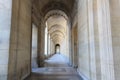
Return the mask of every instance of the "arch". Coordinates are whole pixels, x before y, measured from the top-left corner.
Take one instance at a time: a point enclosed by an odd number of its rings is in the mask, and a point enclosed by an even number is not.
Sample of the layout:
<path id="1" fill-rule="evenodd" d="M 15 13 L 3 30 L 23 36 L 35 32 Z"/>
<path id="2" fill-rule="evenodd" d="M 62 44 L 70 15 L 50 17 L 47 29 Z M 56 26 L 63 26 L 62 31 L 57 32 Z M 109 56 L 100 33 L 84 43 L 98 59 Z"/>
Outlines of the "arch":
<path id="1" fill-rule="evenodd" d="M 65 27 L 63 27 L 63 26 L 59 24 L 54 24 L 56 25 L 51 26 L 48 31 L 50 31 L 54 29 L 52 28 L 56 29 L 57 28 L 61 30 L 62 28 L 65 33 Z"/>
<path id="2" fill-rule="evenodd" d="M 61 31 L 60 30 L 56 30 L 50 33 L 51 37 L 52 36 L 55 34 L 62 34 L 64 38 L 65 34 Z"/>
<path id="3" fill-rule="evenodd" d="M 42 8 L 43 16 L 45 17 L 47 13 L 53 10 L 58 10 L 63 11 L 69 18 L 70 16 L 70 9 L 68 9 L 68 8 L 64 3 L 55 1 L 51 1 L 49 2 Z"/>
<path id="4" fill-rule="evenodd" d="M 50 31 L 50 28 L 54 27 L 58 28 L 62 28 L 62 27 L 66 30 L 68 24 L 68 20 L 67 20 L 63 17 L 55 15 L 50 17 L 49 17 L 46 22 L 48 24 L 48 28 Z"/>
<path id="5" fill-rule="evenodd" d="M 55 36 L 58 37 L 64 38 L 62 37 L 64 36 L 57 34 L 55 34 L 50 37 L 52 38 L 53 40 Z"/>
<path id="6" fill-rule="evenodd" d="M 60 44 L 56 44 L 55 46 L 60 46 Z"/>
<path id="7" fill-rule="evenodd" d="M 55 53 L 61 54 L 60 53 L 60 44 L 56 44 L 55 47 Z"/>
<path id="8" fill-rule="evenodd" d="M 56 34 L 52 40 L 56 42 L 57 41 L 61 41 L 62 39 L 62 37 L 58 37 Z"/>
<path id="9" fill-rule="evenodd" d="M 52 10 L 47 13 L 44 18 L 46 22 L 47 20 L 47 19 L 51 17 L 52 16 L 56 15 L 61 16 L 66 20 L 68 20 L 69 19 L 67 15 L 65 14 L 66 13 L 60 10 L 56 9 L 57 10 Z"/>

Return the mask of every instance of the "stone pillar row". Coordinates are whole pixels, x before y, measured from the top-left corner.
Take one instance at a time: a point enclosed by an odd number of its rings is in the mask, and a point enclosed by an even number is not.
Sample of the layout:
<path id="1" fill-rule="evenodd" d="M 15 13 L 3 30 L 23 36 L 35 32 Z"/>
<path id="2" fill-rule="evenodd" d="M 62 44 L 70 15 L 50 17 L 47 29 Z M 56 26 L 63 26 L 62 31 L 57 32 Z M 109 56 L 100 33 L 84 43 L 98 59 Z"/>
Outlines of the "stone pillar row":
<path id="1" fill-rule="evenodd" d="M 78 7 L 78 22 L 79 44 L 79 64 L 78 69 L 83 78 L 87 80 L 118 80 L 120 79 L 119 74 L 120 76 L 120 68 L 118 67 L 120 64 L 119 65 L 120 59 L 119 55 L 120 46 L 119 42 L 120 43 L 119 39 L 120 37 L 119 33 L 120 29 L 120 1 L 118 0 L 79 0 Z"/>
<path id="2" fill-rule="evenodd" d="M 45 56 L 44 54 L 44 50 L 45 46 L 44 48 L 45 44 L 44 45 L 45 41 L 45 23 L 43 22 L 41 22 L 38 29 L 38 65 L 39 67 L 43 67 L 44 65 Z"/>

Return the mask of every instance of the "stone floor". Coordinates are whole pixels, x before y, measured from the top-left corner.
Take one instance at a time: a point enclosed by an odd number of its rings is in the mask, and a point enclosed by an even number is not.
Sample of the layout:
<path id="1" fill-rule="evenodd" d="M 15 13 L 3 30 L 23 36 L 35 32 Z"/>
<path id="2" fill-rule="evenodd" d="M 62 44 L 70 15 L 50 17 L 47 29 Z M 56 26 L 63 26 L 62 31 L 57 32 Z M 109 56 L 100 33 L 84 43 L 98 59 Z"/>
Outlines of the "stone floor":
<path id="1" fill-rule="evenodd" d="M 31 76 L 24 80 L 82 80 L 74 68 L 70 67 L 65 60 L 62 55 L 58 54 L 56 54 L 54 55 L 50 58 L 47 60 L 45 60 L 45 67 L 41 68 L 38 68 L 32 69 L 32 73 Z"/>

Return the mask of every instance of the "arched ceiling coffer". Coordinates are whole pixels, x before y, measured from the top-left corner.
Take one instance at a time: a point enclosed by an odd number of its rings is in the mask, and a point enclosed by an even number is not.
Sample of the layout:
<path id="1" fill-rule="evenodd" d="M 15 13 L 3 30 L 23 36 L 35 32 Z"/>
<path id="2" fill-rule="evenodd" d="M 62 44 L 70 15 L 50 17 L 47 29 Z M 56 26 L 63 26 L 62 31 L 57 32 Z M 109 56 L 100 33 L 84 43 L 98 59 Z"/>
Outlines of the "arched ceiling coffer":
<path id="1" fill-rule="evenodd" d="M 64 28 L 63 26 L 59 24 L 56 24 L 52 26 L 48 29 L 49 33 L 50 33 L 56 30 L 59 30 L 64 33 L 66 32 L 65 26 Z"/>
<path id="2" fill-rule="evenodd" d="M 58 30 L 56 30 L 52 32 L 51 31 L 50 36 L 51 36 L 55 34 L 63 35 L 64 38 L 65 35 L 62 31 Z"/>
<path id="3" fill-rule="evenodd" d="M 62 35 L 60 35 L 56 34 L 52 36 L 51 39 L 55 39 L 56 37 L 62 39 L 64 39 Z"/>
<path id="4" fill-rule="evenodd" d="M 65 38 L 65 34 L 64 36 L 63 33 L 59 31 L 56 31 L 50 34 L 51 38 L 55 36 L 54 35 L 58 34 L 56 35 L 61 36 L 64 38 Z"/>
<path id="5" fill-rule="evenodd" d="M 56 35 L 56 38 L 52 39 L 55 44 L 57 43 L 61 44 L 60 43 L 64 40 L 60 38 L 62 37 L 57 37 Z"/>
<path id="6" fill-rule="evenodd" d="M 66 29 L 67 25 L 68 25 L 68 21 L 64 18 L 58 15 L 54 15 L 54 16 L 49 17 L 46 22 L 47 24 L 48 29 L 49 29 L 54 26 L 63 27 Z"/>
<path id="7" fill-rule="evenodd" d="M 65 18 L 65 20 L 69 20 L 68 19 L 67 15 L 62 11 L 60 10 L 52 10 L 48 12 L 45 16 L 45 21 L 47 21 L 49 17 L 50 18 L 52 16 L 56 15 L 57 16 L 61 16 Z"/>

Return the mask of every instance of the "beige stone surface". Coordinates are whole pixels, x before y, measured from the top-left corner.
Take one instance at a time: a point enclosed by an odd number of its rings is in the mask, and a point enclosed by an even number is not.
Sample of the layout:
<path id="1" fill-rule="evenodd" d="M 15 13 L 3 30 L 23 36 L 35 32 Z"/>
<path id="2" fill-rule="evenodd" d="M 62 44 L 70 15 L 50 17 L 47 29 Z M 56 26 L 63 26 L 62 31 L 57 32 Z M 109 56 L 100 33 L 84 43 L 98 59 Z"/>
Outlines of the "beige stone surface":
<path id="1" fill-rule="evenodd" d="M 86 78 L 92 80 L 115 80 L 120 78 L 116 77 L 119 73 L 115 74 L 114 73 L 114 72 L 116 73 L 115 69 L 119 70 L 117 68 L 117 67 L 115 68 L 113 60 L 113 56 L 117 51 L 116 49 L 114 53 L 115 46 L 111 46 L 116 42 L 115 38 L 113 37 L 114 33 L 114 31 L 116 28 L 119 32 L 119 29 L 114 27 L 113 28 L 114 23 L 113 25 L 114 22 L 110 20 L 114 20 L 114 19 L 113 15 L 115 14 L 115 19 L 119 19 L 119 17 L 117 14 L 120 12 L 116 12 L 111 9 L 111 12 L 110 11 L 111 6 L 112 8 L 116 5 L 117 1 L 114 2 L 113 0 L 109 1 L 110 0 L 104 0 L 106 1 L 100 0 L 81 0 L 80 2 L 79 0 L 78 11 L 78 22 L 79 28 L 78 26 L 79 34 L 79 59 L 80 57 L 79 62 L 80 60 L 79 65 L 80 65 L 79 68 L 80 73 Z M 117 7 L 113 10 L 120 11 L 115 9 L 119 8 Z M 115 26 L 117 22 L 115 20 L 115 22 Z M 112 16 L 110 16 L 111 13 Z M 113 13 L 114 11 L 114 14 L 112 14 Z M 115 33 L 116 35 L 116 30 Z M 109 3 L 110 1 L 110 5 Z M 113 41 L 115 40 L 115 42 Z M 117 75 L 115 76 L 113 75 Z M 113 5 L 114 3 L 114 6 Z M 118 36 L 117 37 L 118 39 Z"/>
<path id="2" fill-rule="evenodd" d="M 31 69 L 30 65 L 31 67 L 31 42 L 32 36 L 31 38 L 32 34 L 31 36 L 32 29 L 31 31 L 32 27 L 31 22 L 31 2 L 28 0 L 13 0 L 13 5 L 12 20 L 11 33 L 10 46 L 9 61 L 8 80 L 20 80 L 24 78 L 30 74 Z"/>
<path id="3" fill-rule="evenodd" d="M 44 48 L 45 44 L 44 46 L 45 40 L 45 23 L 44 22 L 42 23 L 38 26 L 38 65 L 39 67 L 43 67 L 44 65 L 44 61 L 45 57 L 44 50 L 45 46 Z"/>
<path id="4" fill-rule="evenodd" d="M 120 1 L 118 0 L 113 0 L 109 1 L 110 3 L 110 12 L 111 26 L 112 40 L 112 44 L 113 54 L 114 66 L 114 70 L 115 80 L 119 80 L 120 78 L 120 67 L 119 69 L 120 63 L 120 13 L 119 15 L 120 11 Z"/>
<path id="5" fill-rule="evenodd" d="M 76 67 L 81 76 L 86 80 L 120 80 L 120 42 L 120 1 L 118 0 L 1 0 L 0 3 L 0 80 L 14 80 L 21 80 L 31 74 L 31 67 L 42 67 L 46 64 L 44 62 L 45 58 L 49 58 L 51 56 L 55 53 L 55 45 L 58 44 L 60 45 L 60 51 L 61 55 L 65 57 L 67 63 L 69 63 L 72 67 Z M 61 79 L 71 79 L 71 77 L 69 76 Z M 49 79 L 44 77 L 40 78 L 39 77 L 35 79 Z M 47 27 L 48 33 L 45 34 L 45 28 Z M 31 28 L 33 23 L 37 28 Z M 62 80 L 59 78 L 53 78 L 49 76 L 50 79 L 57 79 Z M 55 64 L 48 64 L 52 66 L 58 66 Z M 47 40 L 45 39 L 45 35 L 47 35 Z M 45 45 L 46 40 L 48 44 Z M 47 69 L 51 71 L 54 69 Z M 12 16 L 10 15 L 12 11 Z M 61 70 L 60 68 L 56 70 Z M 59 77 L 58 75 L 55 76 Z"/>

